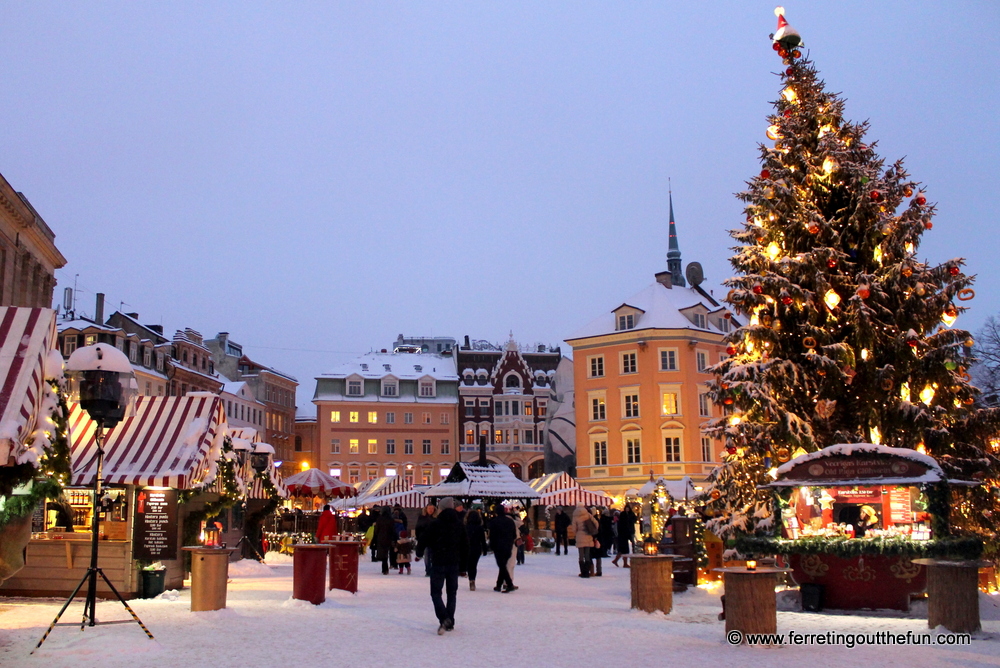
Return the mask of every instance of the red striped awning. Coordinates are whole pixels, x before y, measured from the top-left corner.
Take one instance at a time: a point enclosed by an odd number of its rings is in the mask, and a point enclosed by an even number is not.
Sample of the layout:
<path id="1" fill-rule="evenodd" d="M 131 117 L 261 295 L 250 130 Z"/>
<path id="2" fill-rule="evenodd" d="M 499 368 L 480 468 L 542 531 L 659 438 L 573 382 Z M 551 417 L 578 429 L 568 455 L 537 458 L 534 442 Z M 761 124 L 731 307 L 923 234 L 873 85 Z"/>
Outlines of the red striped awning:
<path id="1" fill-rule="evenodd" d="M 612 498 L 605 493 L 592 491 L 577 487 L 564 489 L 544 494 L 541 497 L 536 503 L 539 505 L 574 506 L 580 504 L 588 506 L 610 506 L 613 502 Z"/>
<path id="2" fill-rule="evenodd" d="M 56 341 L 55 313 L 52 309 L 36 308 L 2 307 L 0 311 L 0 466 L 12 465 L 34 460 L 36 454 L 28 450 L 26 444 L 35 430 L 45 395 L 45 362 L 49 352 Z"/>
<path id="3" fill-rule="evenodd" d="M 576 480 L 566 472 L 559 472 L 545 475 L 527 482 L 532 488 L 542 494 L 546 494 L 560 490 L 577 488 L 578 484 Z"/>
<path id="4" fill-rule="evenodd" d="M 220 397 L 206 394 L 194 396 L 168 397 L 138 397 L 135 417 L 127 418 L 104 434 L 104 478 L 106 483 L 161 486 L 183 489 L 195 488 L 202 484 L 220 453 L 224 427 L 224 413 Z M 77 404 L 70 404 L 71 451 L 74 484 L 90 484 L 96 472 L 95 424 Z"/>

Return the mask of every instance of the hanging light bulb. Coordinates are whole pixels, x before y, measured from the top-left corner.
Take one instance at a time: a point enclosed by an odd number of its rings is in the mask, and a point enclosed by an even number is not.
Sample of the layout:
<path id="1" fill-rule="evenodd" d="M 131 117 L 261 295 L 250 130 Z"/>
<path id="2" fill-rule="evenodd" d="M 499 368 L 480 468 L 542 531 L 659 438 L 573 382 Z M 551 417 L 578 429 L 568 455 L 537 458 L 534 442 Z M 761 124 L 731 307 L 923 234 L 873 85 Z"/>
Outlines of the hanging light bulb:
<path id="1" fill-rule="evenodd" d="M 883 256 L 883 251 L 881 246 L 877 246 L 873 253 L 873 258 L 876 263 L 880 265 L 882 264 Z"/>
<path id="2" fill-rule="evenodd" d="M 900 393 L 901 400 L 906 401 L 910 401 L 911 399 L 910 387 L 908 382 L 904 382 L 901 386 Z"/>
<path id="3" fill-rule="evenodd" d="M 829 175 L 837 169 L 838 165 L 836 161 L 831 157 L 827 157 L 824 161 L 822 167 L 825 174 Z"/>
<path id="4" fill-rule="evenodd" d="M 797 95 L 794 89 L 790 86 L 785 88 L 782 92 L 782 97 L 788 102 L 792 104 L 797 103 Z"/>
<path id="5" fill-rule="evenodd" d="M 833 131 L 834 127 L 830 124 L 825 124 L 819 128 L 818 137 L 821 138 L 827 134 Z"/>
<path id="6" fill-rule="evenodd" d="M 862 349 L 861 352 L 861 358 L 864 362 L 865 361 L 869 358 L 869 351 L 866 349 Z"/>
<path id="7" fill-rule="evenodd" d="M 915 248 L 913 243 L 911 242 L 907 242 L 904 247 L 907 254 L 911 254 L 914 252 Z"/>
<path id="8" fill-rule="evenodd" d="M 777 479 L 778 475 L 778 468 L 776 467 L 772 467 L 768 472 L 768 473 L 772 478 L 773 479 Z"/>
<path id="9" fill-rule="evenodd" d="M 926 405 L 930 405 L 934 398 L 935 394 L 935 390 L 931 385 L 927 385 L 920 393 L 919 396 L 922 402 Z"/>
<path id="10" fill-rule="evenodd" d="M 877 445 L 881 445 L 881 436 L 879 428 L 876 426 L 872 426 L 870 429 L 870 434 L 871 442 Z"/>
<path id="11" fill-rule="evenodd" d="M 834 290 L 830 289 L 826 293 L 824 297 L 824 301 L 830 310 L 834 309 L 840 304 L 841 298 Z"/>
<path id="12" fill-rule="evenodd" d="M 738 414 L 733 414 L 729 419 L 729 426 L 735 426 L 739 425 L 742 421 L 742 417 Z"/>
<path id="13" fill-rule="evenodd" d="M 916 450 L 917 452 L 922 454 L 926 454 L 926 448 L 924 443 L 922 442 L 921 442 L 917 445 Z"/>
<path id="14" fill-rule="evenodd" d="M 769 258 L 773 261 L 777 259 L 781 252 L 781 248 L 776 242 L 772 241 L 772 242 L 768 244 L 765 251 Z"/>
<path id="15" fill-rule="evenodd" d="M 780 128 L 776 125 L 772 125 L 767 128 L 766 135 L 768 138 L 775 141 L 781 139 L 782 135 L 781 136 Z"/>

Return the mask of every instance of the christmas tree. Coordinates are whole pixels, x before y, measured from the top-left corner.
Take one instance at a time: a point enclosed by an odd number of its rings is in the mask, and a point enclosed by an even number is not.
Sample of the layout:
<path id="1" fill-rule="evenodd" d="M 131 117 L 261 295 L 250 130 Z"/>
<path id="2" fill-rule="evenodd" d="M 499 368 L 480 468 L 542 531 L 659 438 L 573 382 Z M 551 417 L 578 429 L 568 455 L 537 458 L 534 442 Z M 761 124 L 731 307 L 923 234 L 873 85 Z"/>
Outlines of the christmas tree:
<path id="1" fill-rule="evenodd" d="M 843 99 L 825 89 L 811 60 L 802 54 L 799 34 L 788 25 L 779 7 L 779 29 L 771 38 L 782 64 L 780 93 L 765 128 L 769 143 L 760 145 L 761 171 L 738 196 L 745 204 L 746 224 L 730 233 L 740 243 L 731 261 L 738 275 L 728 280 L 728 302 L 747 324 L 729 334 L 728 359 L 717 366 L 712 398 L 726 407 L 726 417 L 710 422 L 707 433 L 726 440 L 724 460 L 709 479 L 710 508 L 717 516 L 708 527 L 722 536 L 770 531 L 773 511 L 770 491 L 757 489 L 771 480 L 772 469 L 795 455 L 840 443 L 873 443 L 920 451 L 936 458 L 950 478 L 984 481 L 980 487 L 953 493 L 952 526 L 964 532 L 989 534 L 1000 460 L 993 451 L 1000 423 L 997 411 L 974 406 L 977 390 L 969 384 L 972 340 L 967 332 L 951 326 L 973 294 L 959 258 L 934 266 L 918 258 L 919 240 L 932 226 L 935 207 L 899 161 L 886 165 L 865 135 L 869 125 L 845 120 Z"/>

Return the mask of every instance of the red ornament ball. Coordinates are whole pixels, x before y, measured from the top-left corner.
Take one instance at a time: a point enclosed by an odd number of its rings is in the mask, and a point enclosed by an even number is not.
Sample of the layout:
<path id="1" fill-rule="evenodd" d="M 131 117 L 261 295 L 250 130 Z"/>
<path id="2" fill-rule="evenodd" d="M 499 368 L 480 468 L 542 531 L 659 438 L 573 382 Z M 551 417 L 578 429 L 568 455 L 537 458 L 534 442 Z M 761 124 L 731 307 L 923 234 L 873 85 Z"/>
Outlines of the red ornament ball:
<path id="1" fill-rule="evenodd" d="M 735 455 L 737 451 L 736 447 L 732 446 L 727 446 L 726 449 L 727 454 L 731 455 Z"/>
<path id="2" fill-rule="evenodd" d="M 870 296 L 870 292 L 868 288 L 864 287 L 859 287 L 856 292 L 858 296 L 862 299 L 866 299 Z"/>
<path id="3" fill-rule="evenodd" d="M 922 192 L 917 194 L 915 201 L 918 205 L 922 206 L 926 204 L 926 199 Z"/>
<path id="4" fill-rule="evenodd" d="M 788 67 L 786 70 L 786 75 L 788 76 L 792 76 L 794 73 L 794 68 L 792 67 Z"/>
<path id="5" fill-rule="evenodd" d="M 724 319 L 728 320 L 732 318 L 732 314 L 728 311 L 724 313 Z"/>
<path id="6" fill-rule="evenodd" d="M 820 230 L 819 226 L 815 224 L 810 224 L 808 227 L 808 231 L 812 234 L 817 234 Z"/>
<path id="7" fill-rule="evenodd" d="M 764 170 L 763 168 L 760 174 L 760 178 L 765 180 L 770 179 L 770 174 L 769 170 L 765 168 Z"/>
<path id="8" fill-rule="evenodd" d="M 789 305 L 794 301 L 791 297 L 786 295 L 781 298 L 782 303 L 787 306 L 788 305 Z"/>
<path id="9" fill-rule="evenodd" d="M 782 50 L 782 49 L 781 45 L 777 42 L 773 42 L 772 47 L 774 51 L 778 51 Z"/>
<path id="10" fill-rule="evenodd" d="M 919 344 L 918 340 L 914 339 L 912 339 L 907 342 L 910 347 L 916 348 Z"/>
<path id="11" fill-rule="evenodd" d="M 960 271 L 959 267 L 955 266 L 951 266 L 948 271 L 951 276 L 957 276 L 960 272 Z"/>
<path id="12" fill-rule="evenodd" d="M 763 289 L 761 285 L 761 284 L 758 283 L 753 285 L 752 289 L 753 293 L 759 295 L 763 293 Z"/>
<path id="13" fill-rule="evenodd" d="M 870 193 L 870 196 L 872 200 L 877 202 L 881 200 L 881 195 L 879 191 L 875 190 Z"/>
<path id="14" fill-rule="evenodd" d="M 726 397 L 722 402 L 726 405 L 732 405 L 734 401 L 731 397 Z"/>
<path id="15" fill-rule="evenodd" d="M 836 268 L 838 262 L 834 259 L 829 259 L 827 262 L 827 267 L 831 269 Z"/>
<path id="16" fill-rule="evenodd" d="M 791 54 L 793 58 L 800 58 L 801 56 L 801 52 L 797 49 L 793 51 L 792 50 Z"/>
<path id="17" fill-rule="evenodd" d="M 731 345 L 726 347 L 726 353 L 729 355 L 734 355 L 737 353 L 737 349 L 733 346 Z"/>
<path id="18" fill-rule="evenodd" d="M 785 110 L 783 113 L 783 114 L 786 118 L 790 118 L 792 115 L 792 111 L 790 110 Z"/>
<path id="19" fill-rule="evenodd" d="M 929 220 L 925 220 L 924 225 L 925 229 L 929 230 L 933 228 L 933 223 Z"/>

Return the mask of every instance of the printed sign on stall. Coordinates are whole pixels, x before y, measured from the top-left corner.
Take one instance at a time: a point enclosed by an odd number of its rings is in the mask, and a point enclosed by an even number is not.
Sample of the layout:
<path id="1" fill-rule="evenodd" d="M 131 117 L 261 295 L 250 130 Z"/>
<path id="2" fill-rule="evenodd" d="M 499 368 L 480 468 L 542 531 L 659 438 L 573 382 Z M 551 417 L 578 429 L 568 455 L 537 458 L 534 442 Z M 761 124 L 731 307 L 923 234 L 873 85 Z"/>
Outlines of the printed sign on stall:
<path id="1" fill-rule="evenodd" d="M 177 489 L 155 489 L 145 488 L 138 491 L 135 505 L 134 536 L 134 558 L 152 561 L 177 559 L 178 510 Z"/>

